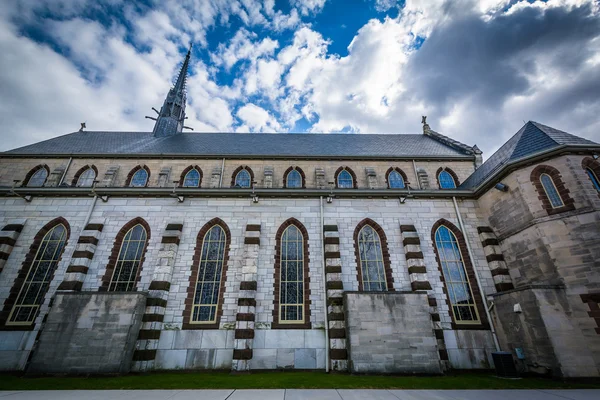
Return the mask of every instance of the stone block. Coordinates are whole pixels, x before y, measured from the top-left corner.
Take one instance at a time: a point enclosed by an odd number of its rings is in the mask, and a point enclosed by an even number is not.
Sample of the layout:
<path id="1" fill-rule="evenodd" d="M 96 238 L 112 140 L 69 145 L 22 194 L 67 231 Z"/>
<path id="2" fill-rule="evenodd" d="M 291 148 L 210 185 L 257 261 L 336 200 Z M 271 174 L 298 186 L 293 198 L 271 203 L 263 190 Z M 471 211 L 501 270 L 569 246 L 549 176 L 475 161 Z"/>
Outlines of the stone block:
<path id="1" fill-rule="evenodd" d="M 295 349 L 294 362 L 294 368 L 299 369 L 316 369 L 317 365 L 316 356 L 316 349 Z"/>
<path id="2" fill-rule="evenodd" d="M 186 368 L 186 363 L 188 350 L 157 350 L 155 365 L 156 369 L 182 369 Z"/>

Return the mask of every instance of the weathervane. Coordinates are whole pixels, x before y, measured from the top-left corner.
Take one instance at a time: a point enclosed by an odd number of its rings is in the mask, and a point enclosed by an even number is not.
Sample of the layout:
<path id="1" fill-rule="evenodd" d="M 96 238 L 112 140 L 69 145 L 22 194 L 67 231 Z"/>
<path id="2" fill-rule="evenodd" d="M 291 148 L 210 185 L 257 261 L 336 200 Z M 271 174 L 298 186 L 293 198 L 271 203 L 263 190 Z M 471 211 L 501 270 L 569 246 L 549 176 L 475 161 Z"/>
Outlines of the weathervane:
<path id="1" fill-rule="evenodd" d="M 425 124 L 423 125 L 427 124 L 426 120 L 427 116 L 422 116 L 422 124 Z"/>
<path id="2" fill-rule="evenodd" d="M 81 133 L 86 127 L 86 122 L 83 122 L 79 124 L 81 125 L 81 126 L 79 130 Z"/>

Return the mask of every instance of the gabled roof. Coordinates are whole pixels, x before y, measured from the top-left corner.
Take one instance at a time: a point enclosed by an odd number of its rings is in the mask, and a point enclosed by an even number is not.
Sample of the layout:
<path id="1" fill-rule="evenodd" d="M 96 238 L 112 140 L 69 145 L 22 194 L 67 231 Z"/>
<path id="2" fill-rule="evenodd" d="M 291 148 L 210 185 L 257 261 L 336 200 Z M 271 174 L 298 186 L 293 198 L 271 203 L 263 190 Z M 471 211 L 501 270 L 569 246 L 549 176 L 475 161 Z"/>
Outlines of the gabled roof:
<path id="1" fill-rule="evenodd" d="M 586 146 L 600 146 L 596 143 L 536 122 L 529 121 L 510 139 L 486 161 L 470 176 L 460 185 L 459 189 L 472 189 L 478 186 L 504 166 L 510 163 L 566 145 Z"/>
<path id="2" fill-rule="evenodd" d="M 186 133 L 165 137 L 154 137 L 151 132 L 107 132 L 79 131 L 2 153 L 0 155 L 76 155 L 121 156 L 131 155 L 162 156 L 239 157 L 269 157 L 308 158 L 312 157 L 387 158 L 456 158 L 468 159 L 474 157 L 467 152 L 423 134 L 268 134 L 246 133 Z"/>

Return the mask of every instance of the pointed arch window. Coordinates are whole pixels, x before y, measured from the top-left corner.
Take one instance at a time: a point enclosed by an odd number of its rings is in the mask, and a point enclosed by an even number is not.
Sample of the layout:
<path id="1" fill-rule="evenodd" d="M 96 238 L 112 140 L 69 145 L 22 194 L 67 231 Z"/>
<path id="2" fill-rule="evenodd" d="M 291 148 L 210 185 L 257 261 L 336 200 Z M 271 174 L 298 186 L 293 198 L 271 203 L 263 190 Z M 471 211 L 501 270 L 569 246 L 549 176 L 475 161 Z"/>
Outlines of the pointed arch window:
<path id="1" fill-rule="evenodd" d="M 576 209 L 574 199 L 570 197 L 570 191 L 567 189 L 560 173 L 556 168 L 548 165 L 539 165 L 531 171 L 530 179 L 538 194 L 538 198 L 541 202 L 541 205 L 548 215 L 552 215 Z"/>
<path id="2" fill-rule="evenodd" d="M 367 291 L 386 291 L 388 286 L 387 283 L 381 239 L 378 233 L 370 225 L 366 225 L 358 232 L 358 249 L 360 266 L 360 270 L 362 281 L 362 290 Z"/>
<path id="3" fill-rule="evenodd" d="M 598 192 L 598 196 L 600 196 L 600 161 L 591 157 L 585 157 L 582 161 L 582 167 L 591 181 L 593 186 L 596 190 Z"/>
<path id="4" fill-rule="evenodd" d="M 79 187 L 89 187 L 93 186 L 94 180 L 95 180 L 97 175 L 95 170 L 91 167 L 89 167 L 83 171 L 79 176 L 77 180 L 76 186 Z"/>
<path id="5" fill-rule="evenodd" d="M 559 208 L 565 206 L 560 196 L 552 178 L 548 174 L 544 173 L 540 175 L 540 181 L 549 200 L 553 208 Z"/>
<path id="6" fill-rule="evenodd" d="M 600 181 L 594 172 L 591 168 L 587 168 L 585 172 L 589 175 L 588 176 L 592 182 L 595 189 L 600 192 Z"/>
<path id="7" fill-rule="evenodd" d="M 31 325 L 35 320 L 52 280 L 59 261 L 62 255 L 69 235 L 68 226 L 64 220 L 60 219 L 65 222 L 57 223 L 53 221 L 41 230 L 36 237 L 29 253 L 33 258 L 30 264 L 22 269 L 25 278 L 18 290 L 18 294 L 11 308 L 5 325 Z M 40 240 L 38 245 L 36 240 Z"/>
<path id="8" fill-rule="evenodd" d="M 355 177 L 353 173 L 348 169 L 346 168 L 341 168 L 337 174 L 336 179 L 336 184 L 338 188 L 354 188 L 355 186 Z"/>
<path id="9" fill-rule="evenodd" d="M 130 185 L 132 187 L 145 187 L 147 183 L 148 179 L 148 173 L 145 169 L 141 168 L 135 172 L 131 178 Z"/>
<path id="10" fill-rule="evenodd" d="M 182 187 L 199 187 L 200 185 L 201 174 L 200 173 L 197 168 L 193 168 L 187 172 L 184 177 L 183 183 Z"/>
<path id="11" fill-rule="evenodd" d="M 387 178 L 388 188 L 397 188 L 401 189 L 405 188 L 406 184 L 406 175 L 398 168 L 390 168 L 386 175 Z"/>
<path id="12" fill-rule="evenodd" d="M 29 174 L 31 175 L 26 180 L 26 187 L 42 187 L 45 183 L 47 179 L 48 175 L 48 169 L 44 166 L 38 166 L 32 170 Z"/>
<path id="13" fill-rule="evenodd" d="M 456 186 L 456 182 L 454 178 L 450 172 L 446 170 L 443 170 L 438 173 L 439 188 L 444 189 L 454 189 L 458 186 Z"/>
<path id="14" fill-rule="evenodd" d="M 446 288 L 451 310 L 454 320 L 458 324 L 479 324 L 480 320 L 478 311 L 466 269 L 464 260 L 455 234 L 446 225 L 440 225 L 435 231 L 435 245 Z"/>
<path id="15" fill-rule="evenodd" d="M 141 223 L 137 223 L 129 229 L 125 233 L 120 244 L 120 248 L 108 287 L 108 291 L 131 291 L 135 290 L 137 280 L 140 272 L 144 254 L 147 246 L 148 233 L 145 227 Z"/>
<path id="16" fill-rule="evenodd" d="M 246 169 L 242 169 L 236 174 L 235 179 L 235 185 L 233 186 L 244 188 L 250 188 L 251 186 L 251 176 L 248 170 Z"/>
<path id="17" fill-rule="evenodd" d="M 304 177 L 304 173 L 300 168 L 296 167 L 291 167 L 284 173 L 284 188 L 302 188 L 305 186 Z"/>

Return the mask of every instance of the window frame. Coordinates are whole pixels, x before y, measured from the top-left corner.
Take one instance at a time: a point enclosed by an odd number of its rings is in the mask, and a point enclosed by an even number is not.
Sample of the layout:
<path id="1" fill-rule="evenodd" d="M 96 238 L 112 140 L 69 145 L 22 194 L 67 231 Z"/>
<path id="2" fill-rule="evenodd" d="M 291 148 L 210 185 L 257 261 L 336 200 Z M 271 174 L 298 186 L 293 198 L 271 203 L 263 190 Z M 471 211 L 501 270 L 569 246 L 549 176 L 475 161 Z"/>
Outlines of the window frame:
<path id="1" fill-rule="evenodd" d="M 546 173 L 542 173 L 540 176 L 540 181 L 545 193 L 548 198 L 553 209 L 561 208 L 565 206 L 564 202 L 561 197 L 555 184 L 551 176 Z M 560 204 L 556 205 L 555 204 L 554 198 L 560 202 Z M 551 184 L 551 187 L 548 187 L 548 183 Z M 547 181 L 543 180 L 547 177 Z M 550 193 L 552 190 L 554 193 Z"/>
<path id="2" fill-rule="evenodd" d="M 151 173 L 149 168 L 145 165 L 138 165 L 132 169 L 128 175 L 125 186 L 135 188 L 139 188 L 148 187 L 149 185 Z M 147 175 L 145 184 L 142 186 L 134 186 L 132 183 L 135 176 L 140 170 L 144 170 L 145 171 Z"/>
<path id="3" fill-rule="evenodd" d="M 356 175 L 352 169 L 347 166 L 339 167 L 335 174 L 334 178 L 335 182 L 335 187 L 338 189 L 356 189 L 357 187 L 357 180 Z M 352 186 L 348 188 L 344 188 L 340 187 L 339 182 L 339 178 L 340 174 L 344 171 L 345 171 L 349 174 L 352 179 Z"/>
<path id="4" fill-rule="evenodd" d="M 592 187 L 596 190 L 598 197 L 600 197 L 600 161 L 591 157 L 585 157 L 582 161 L 582 167 L 586 173 L 586 174 L 592 183 Z M 589 171 L 594 175 L 590 176 Z"/>
<path id="5" fill-rule="evenodd" d="M 40 164 L 30 170 L 27 174 L 22 184 L 23 187 L 32 187 L 30 188 L 44 187 L 47 181 L 50 174 L 50 170 L 48 166 L 45 164 Z M 33 179 L 35 175 L 39 173 L 42 170 L 44 170 L 46 174 L 44 180 L 41 185 L 31 186 L 30 185 L 31 180 Z"/>
<path id="6" fill-rule="evenodd" d="M 72 181 L 72 186 L 75 187 L 93 187 L 94 181 L 96 181 L 98 177 L 98 172 L 97 168 L 93 165 L 85 165 L 76 172 Z M 89 170 L 93 171 L 95 175 L 90 186 L 81 186 L 79 183 L 81 176 Z"/>
<path id="7" fill-rule="evenodd" d="M 530 179 L 534 187 L 538 194 L 538 198 L 541 202 L 542 209 L 545 210 L 548 215 L 554 215 L 568 211 L 575 210 L 574 199 L 571 198 L 569 189 L 567 189 L 560 173 L 557 169 L 549 165 L 540 164 L 531 171 Z M 541 180 L 544 174 L 550 177 L 556 191 L 563 204 L 561 207 L 554 207 L 549 197 L 545 187 Z"/>
<path id="8" fill-rule="evenodd" d="M 306 188 L 306 182 L 305 175 L 302 169 L 296 166 L 292 166 L 294 167 L 290 167 L 284 172 L 283 177 L 283 188 L 297 189 L 302 188 Z M 288 183 L 288 178 L 290 174 L 294 171 L 298 173 L 300 178 L 300 186 L 298 186 L 290 187 Z"/>
<path id="9" fill-rule="evenodd" d="M 373 229 L 378 236 L 381 246 L 381 250 L 386 286 L 386 292 L 390 292 L 395 291 L 393 274 L 390 261 L 390 257 L 386 233 L 379 224 L 370 218 L 364 218 L 355 228 L 353 237 L 354 241 L 355 259 L 357 275 L 358 289 L 360 292 L 365 291 L 364 287 L 362 267 L 360 252 L 359 237 L 360 233 L 365 226 L 368 226 Z"/>
<path id="10" fill-rule="evenodd" d="M 183 170 L 180 176 L 179 187 L 186 188 L 200 188 L 202 183 L 203 176 L 203 172 L 202 171 L 198 165 L 191 165 L 189 166 Z M 193 171 L 194 169 L 198 174 L 198 185 L 196 186 L 186 186 L 185 183 L 188 174 Z"/>
<path id="11" fill-rule="evenodd" d="M 447 167 L 441 167 L 436 171 L 436 176 L 438 184 L 438 188 L 442 190 L 448 190 L 457 189 L 460 185 L 460 183 L 458 177 L 455 172 L 451 169 Z M 440 179 L 441 174 L 444 173 L 444 172 L 448 174 L 452 179 L 454 183 L 454 187 L 452 188 L 446 188 L 442 187 L 442 182 Z"/>
<path id="12" fill-rule="evenodd" d="M 237 188 L 247 189 L 252 188 L 254 185 L 254 174 L 251 168 L 247 166 L 239 166 L 239 167 L 235 169 L 232 175 L 231 186 L 232 188 L 236 188 L 237 178 L 238 174 L 243 170 L 247 170 L 245 171 L 249 174 L 250 180 L 250 185 L 247 187 L 239 187 Z"/>
<path id="13" fill-rule="evenodd" d="M 385 177 L 388 190 L 389 189 L 406 189 L 409 184 L 409 182 L 407 182 L 407 177 L 405 173 L 399 168 L 390 167 L 387 171 Z M 399 174 L 403 182 L 403 187 L 399 188 L 392 188 L 390 183 L 390 179 L 389 178 L 392 173 L 396 173 Z"/>

